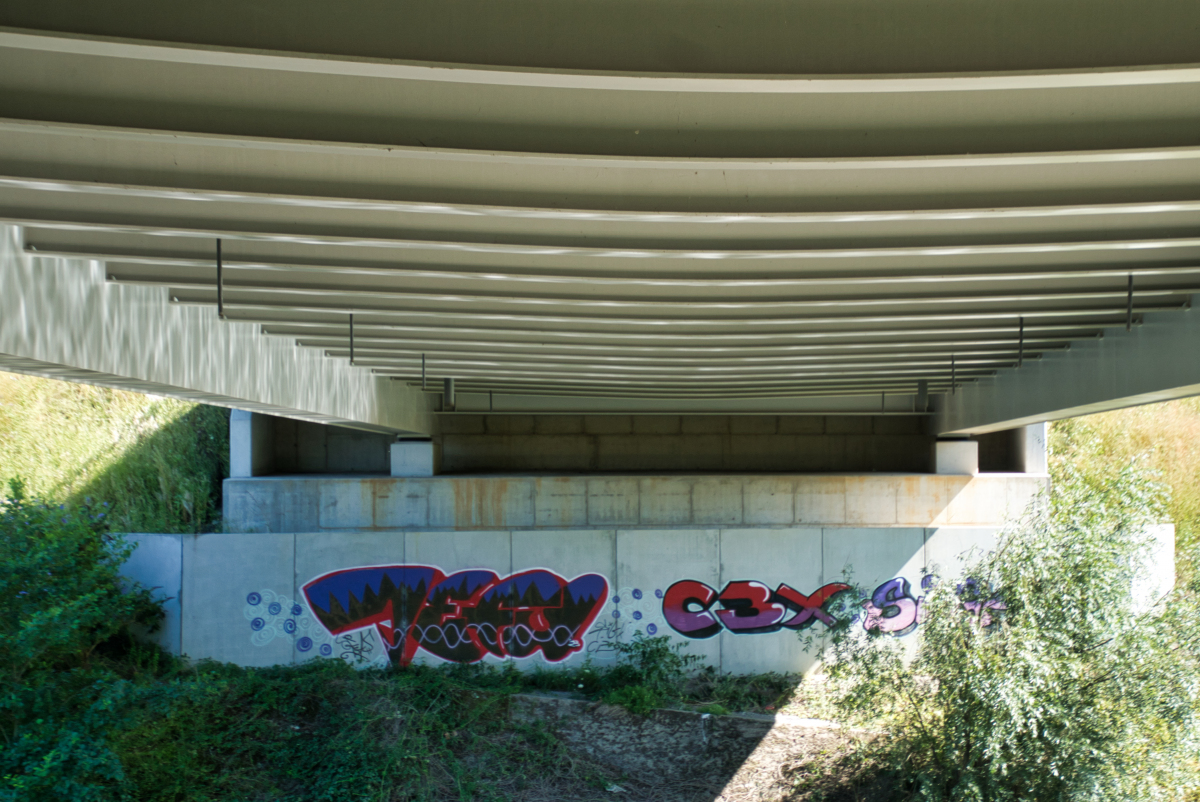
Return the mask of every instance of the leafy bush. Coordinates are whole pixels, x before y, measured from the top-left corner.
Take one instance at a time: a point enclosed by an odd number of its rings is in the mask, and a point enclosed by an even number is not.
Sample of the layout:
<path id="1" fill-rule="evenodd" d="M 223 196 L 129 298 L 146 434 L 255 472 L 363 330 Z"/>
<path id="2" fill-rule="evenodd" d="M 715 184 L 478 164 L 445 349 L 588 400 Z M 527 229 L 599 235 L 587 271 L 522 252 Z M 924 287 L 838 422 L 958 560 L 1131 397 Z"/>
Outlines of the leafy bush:
<path id="1" fill-rule="evenodd" d="M 1103 483 L 1067 469 L 1048 497 L 1002 536 L 995 551 L 975 561 L 958 577 L 941 577 L 924 598 L 916 657 L 906 664 L 903 643 L 847 625 L 835 631 L 829 665 L 838 707 L 851 718 L 884 726 L 889 736 L 873 740 L 870 757 L 895 773 L 899 798 L 919 800 L 1075 800 L 1176 798 L 1195 781 L 1196 746 L 1200 745 L 1200 669 L 1199 586 L 1186 585 L 1157 600 L 1139 600 L 1133 590 L 1145 581 L 1150 544 L 1143 532 L 1162 515 L 1163 492 L 1134 465 Z"/>
<path id="2" fill-rule="evenodd" d="M 122 588 L 117 571 L 132 549 L 106 531 L 105 513 L 47 505 L 27 498 L 19 480 L 11 481 L 8 500 L 0 508 L 0 654 L 0 727 L 5 747 L 0 759 L 0 799 L 37 798 L 98 799 L 102 788 L 119 782 L 123 776 L 120 763 L 106 743 L 106 732 L 117 722 L 132 689 L 93 658 L 98 650 L 135 623 L 153 627 L 161 613 L 145 588 Z"/>
<path id="3" fill-rule="evenodd" d="M 608 704 L 621 706 L 636 715 L 646 716 L 652 713 L 664 704 L 663 700 L 652 690 L 642 685 L 632 685 L 619 688 L 609 693 L 603 700 Z"/>
<path id="4" fill-rule="evenodd" d="M 1200 567 L 1191 563 L 1200 543 L 1200 425 L 1200 398 L 1187 398 L 1134 407 L 1054 422 L 1049 429 L 1050 471 L 1055 478 L 1065 470 L 1074 470 L 1102 482 L 1110 480 L 1132 459 L 1143 459 L 1171 489 L 1168 512 L 1176 527 L 1177 569 L 1182 579 L 1189 579 Z"/>
<path id="5" fill-rule="evenodd" d="M 615 689 L 606 698 L 607 703 L 623 705 L 632 712 L 644 715 L 651 710 L 683 699 L 689 675 L 702 660 L 699 656 L 684 654 L 686 643 L 673 643 L 669 636 L 649 637 L 637 630 L 631 641 L 613 643 L 618 655 L 618 665 L 610 669 L 603 678 L 604 684 Z"/>

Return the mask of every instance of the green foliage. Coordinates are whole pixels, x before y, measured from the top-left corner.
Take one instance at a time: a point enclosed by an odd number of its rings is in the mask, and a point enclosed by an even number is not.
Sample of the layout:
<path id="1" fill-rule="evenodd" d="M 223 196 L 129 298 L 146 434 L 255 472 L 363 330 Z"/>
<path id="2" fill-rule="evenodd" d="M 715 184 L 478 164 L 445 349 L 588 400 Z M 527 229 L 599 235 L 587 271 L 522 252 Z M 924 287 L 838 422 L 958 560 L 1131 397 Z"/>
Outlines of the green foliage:
<path id="1" fill-rule="evenodd" d="M 135 624 L 153 627 L 161 613 L 145 588 L 123 588 L 117 571 L 132 549 L 107 531 L 105 512 L 50 505 L 26 498 L 21 481 L 11 480 L 7 501 L 0 506 L 0 652 L 0 735 L 5 741 L 0 763 L 0 799 L 52 798 L 85 800 L 99 798 L 100 789 L 122 780 L 121 763 L 106 743 L 106 733 L 118 720 L 132 689 L 95 659 L 98 650 Z"/>
<path id="2" fill-rule="evenodd" d="M 648 637 L 638 631 L 628 643 L 612 642 L 607 645 L 616 652 L 620 661 L 614 666 L 600 667 L 589 660 L 579 667 L 539 667 L 517 675 L 515 680 L 524 690 L 535 691 L 568 692 L 622 706 L 641 714 L 652 708 L 684 705 L 695 707 L 701 712 L 758 711 L 775 709 L 788 703 L 800 682 L 799 676 L 776 673 L 749 675 L 724 674 L 709 666 L 701 666 L 702 658 L 684 653 L 688 645 L 664 636 Z"/>
<path id="3" fill-rule="evenodd" d="M 15 475 L 24 478 L 29 494 L 59 503 L 82 504 L 89 498 L 108 503 L 108 515 L 115 529 L 127 532 L 209 532 L 218 526 L 222 480 L 228 471 L 228 411 L 215 407 L 54 380 L 0 373 L 0 499 L 5 494 L 2 485 Z"/>
<path id="4" fill-rule="evenodd" d="M 718 703 L 713 703 L 697 707 L 697 712 L 715 715 L 727 715 L 730 711 L 722 705 Z"/>
<path id="5" fill-rule="evenodd" d="M 357 672 L 339 660 L 321 660 L 294 667 L 243 669 L 221 665 L 203 665 L 189 682 L 157 689 L 152 699 L 115 738 L 114 747 L 125 765 L 129 783 L 143 799 L 213 800 L 241 799 L 308 800 L 423 799 L 458 798 L 504 799 L 506 789 L 528 780 L 532 771 L 551 770 L 559 746 L 536 728 L 513 728 L 507 720 L 507 695 L 516 689 L 495 672 L 475 672 L 464 681 L 457 671 L 419 667 L 393 672 Z M 516 750 L 522 758 L 509 759 Z"/>
<path id="6" fill-rule="evenodd" d="M 647 716 L 664 705 L 664 701 L 654 691 L 644 685 L 631 685 L 619 688 L 609 693 L 604 700 L 607 704 L 622 706 L 635 715 Z"/>
<path id="7" fill-rule="evenodd" d="M 770 672 L 752 675 L 738 675 L 719 672 L 711 666 L 706 666 L 692 677 L 686 686 L 686 698 L 690 701 L 701 704 L 700 712 L 718 712 L 707 708 L 718 707 L 726 711 L 758 711 L 778 709 L 790 702 L 800 683 L 799 676 Z"/>
<path id="8" fill-rule="evenodd" d="M 1181 579 L 1189 579 L 1198 569 L 1193 560 L 1200 547 L 1200 398 L 1188 398 L 1054 422 L 1050 427 L 1050 471 L 1057 481 L 1067 469 L 1083 474 L 1098 482 L 1107 482 L 1133 459 L 1139 459 L 1158 474 L 1171 491 L 1167 501 L 1168 519 L 1176 525 L 1177 569 Z"/>
<path id="9" fill-rule="evenodd" d="M 663 702 L 674 702 L 683 698 L 685 685 L 689 676 L 703 660 L 698 656 L 684 653 L 687 647 L 687 643 L 675 642 L 668 636 L 649 637 L 636 630 L 631 640 L 614 644 L 619 660 L 618 666 L 612 670 L 615 679 L 621 679 L 645 688 Z"/>
<path id="10" fill-rule="evenodd" d="M 0 575 L 0 678 L 7 688 L 21 682 L 27 673 L 86 662 L 95 648 L 134 621 L 147 623 L 159 612 L 144 588 L 122 593 L 118 569 L 132 551 L 118 536 L 107 533 L 106 513 L 87 508 L 71 509 L 26 499 L 21 481 L 11 480 L 8 501 L 0 507 L 0 563 L 6 568 Z"/>
<path id="11" fill-rule="evenodd" d="M 630 641 L 614 642 L 612 646 L 618 654 L 618 665 L 608 670 L 600 680 L 600 684 L 613 689 L 605 697 L 606 703 L 623 706 L 635 714 L 646 715 L 654 709 L 684 700 L 689 676 L 703 659 L 698 656 L 685 654 L 686 643 L 673 643 L 669 636 L 649 637 L 637 630 Z"/>
<path id="12" fill-rule="evenodd" d="M 1158 600 L 1141 599 L 1135 589 L 1146 586 L 1150 545 L 1143 528 L 1163 514 L 1163 491 L 1135 464 L 1098 480 L 1067 467 L 1047 498 L 1001 536 L 997 550 L 975 560 L 959 577 L 941 576 L 925 597 L 915 659 L 906 664 L 902 641 L 848 624 L 835 631 L 829 665 L 837 707 L 849 717 L 885 728 L 890 735 L 875 740 L 867 756 L 896 775 L 901 800 L 1026 800 L 1175 799 L 1196 781 L 1194 760 L 1200 740 L 1200 673 L 1199 586 L 1187 585 Z"/>

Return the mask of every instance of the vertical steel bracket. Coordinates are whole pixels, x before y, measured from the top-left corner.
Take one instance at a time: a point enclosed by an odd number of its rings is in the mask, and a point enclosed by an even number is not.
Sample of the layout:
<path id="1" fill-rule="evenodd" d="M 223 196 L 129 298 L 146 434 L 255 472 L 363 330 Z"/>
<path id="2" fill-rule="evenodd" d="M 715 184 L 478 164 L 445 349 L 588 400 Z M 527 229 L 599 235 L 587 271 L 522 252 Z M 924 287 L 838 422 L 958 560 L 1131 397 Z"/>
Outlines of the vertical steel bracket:
<path id="1" fill-rule="evenodd" d="M 222 242 L 220 238 L 216 238 L 216 277 L 217 299 L 217 310 L 219 319 L 224 320 L 223 277 L 222 250 Z"/>
<path id="2" fill-rule="evenodd" d="M 1019 341 L 1018 364 L 1018 368 L 1023 365 L 1024 324 L 1023 315 L 1019 319 Z"/>
<path id="3" fill-rule="evenodd" d="M 1132 328 L 1133 316 L 1133 288 L 1134 278 L 1132 272 L 1128 276 L 1127 303 L 1127 308 L 1126 331 L 1130 332 Z"/>

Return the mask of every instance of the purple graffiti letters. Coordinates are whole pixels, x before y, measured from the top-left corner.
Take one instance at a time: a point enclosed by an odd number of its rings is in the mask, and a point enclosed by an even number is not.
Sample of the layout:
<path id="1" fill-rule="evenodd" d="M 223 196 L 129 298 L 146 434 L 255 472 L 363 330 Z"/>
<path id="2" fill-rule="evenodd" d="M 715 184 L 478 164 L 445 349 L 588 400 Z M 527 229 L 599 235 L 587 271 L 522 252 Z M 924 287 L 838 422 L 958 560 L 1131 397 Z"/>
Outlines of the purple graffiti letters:
<path id="1" fill-rule="evenodd" d="M 922 603 L 925 597 L 913 597 L 908 580 L 899 576 L 881 584 L 873 591 L 871 599 L 862 602 L 867 614 L 863 626 L 868 632 L 873 630 L 898 636 L 910 633 L 920 624 L 923 612 Z M 996 622 L 992 613 L 1007 610 L 1006 604 L 994 597 L 980 600 L 968 598 L 960 603 L 962 609 L 976 616 L 979 626 L 986 628 Z M 979 596 L 981 588 L 977 580 L 970 578 L 956 587 L 956 596 Z M 921 587 L 925 590 L 931 589 L 936 581 L 935 575 L 927 574 L 922 578 Z"/>
<path id="2" fill-rule="evenodd" d="M 914 630 L 919 622 L 920 600 L 911 596 L 909 581 L 902 577 L 897 577 L 878 586 L 873 593 L 871 599 L 863 602 L 863 606 L 867 614 L 864 624 L 864 629 L 897 635 L 904 635 Z"/>
<path id="3" fill-rule="evenodd" d="M 992 611 L 1003 611 L 1007 609 L 1006 605 L 995 596 L 985 600 L 969 600 L 961 602 L 962 609 L 976 616 L 980 626 L 984 628 L 990 627 L 994 622 Z M 960 598 L 965 595 L 972 596 L 978 596 L 981 591 L 981 586 L 978 580 L 968 577 L 965 582 L 956 587 L 956 593 Z"/>
<path id="4" fill-rule="evenodd" d="M 724 629 L 737 634 L 759 634 L 777 631 L 781 628 L 800 629 L 819 620 L 831 627 L 836 621 L 821 609 L 835 594 L 851 589 L 849 585 L 831 582 L 807 596 L 782 583 L 774 592 L 764 583 L 753 580 L 730 581 L 719 594 L 705 583 L 695 580 L 682 580 L 670 586 L 663 597 L 663 612 L 665 620 L 674 630 L 687 637 L 696 639 L 712 637 Z"/>
<path id="5" fill-rule="evenodd" d="M 375 626 L 395 663 L 408 664 L 419 648 L 448 661 L 472 663 L 486 656 L 524 658 L 540 653 L 547 661 L 556 662 L 583 648 L 583 637 L 595 620 L 608 595 L 608 581 L 599 574 L 586 574 L 569 581 L 548 570 L 535 569 L 500 578 L 495 572 L 481 569 L 459 571 L 448 576 L 435 567 L 398 565 L 354 568 L 322 575 L 304 585 L 303 592 L 320 623 L 333 635 Z"/>
<path id="6" fill-rule="evenodd" d="M 1005 604 L 997 600 L 993 599 L 985 602 L 962 602 L 962 608 L 967 611 L 978 616 L 978 621 L 980 626 L 985 628 L 991 626 L 994 622 L 991 611 L 1002 611 L 1007 609 Z"/>

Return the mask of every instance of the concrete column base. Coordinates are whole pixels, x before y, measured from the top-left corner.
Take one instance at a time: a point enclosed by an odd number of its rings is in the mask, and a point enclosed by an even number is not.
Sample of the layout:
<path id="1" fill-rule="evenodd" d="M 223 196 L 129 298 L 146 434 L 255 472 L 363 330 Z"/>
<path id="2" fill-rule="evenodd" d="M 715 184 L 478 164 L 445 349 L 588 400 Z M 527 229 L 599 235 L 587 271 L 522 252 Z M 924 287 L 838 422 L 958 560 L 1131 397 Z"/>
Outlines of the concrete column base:
<path id="1" fill-rule="evenodd" d="M 979 445 L 976 441 L 968 440 L 945 440 L 934 443 L 934 473 L 945 475 L 977 475 L 979 471 Z"/>
<path id="2" fill-rule="evenodd" d="M 391 466 L 391 477 L 430 477 L 435 474 L 434 453 L 434 446 L 431 440 L 401 440 L 391 444 L 390 448 Z"/>
<path id="3" fill-rule="evenodd" d="M 243 410 L 233 409 L 230 415 L 230 478 L 248 478 L 267 475 L 271 472 L 273 465 L 272 420 L 270 416 Z"/>
<path id="4" fill-rule="evenodd" d="M 1047 439 L 1048 433 L 1048 424 L 1043 422 L 1024 426 L 1019 432 L 1018 448 L 1019 460 L 1025 473 L 1038 474 L 1048 473 Z"/>

